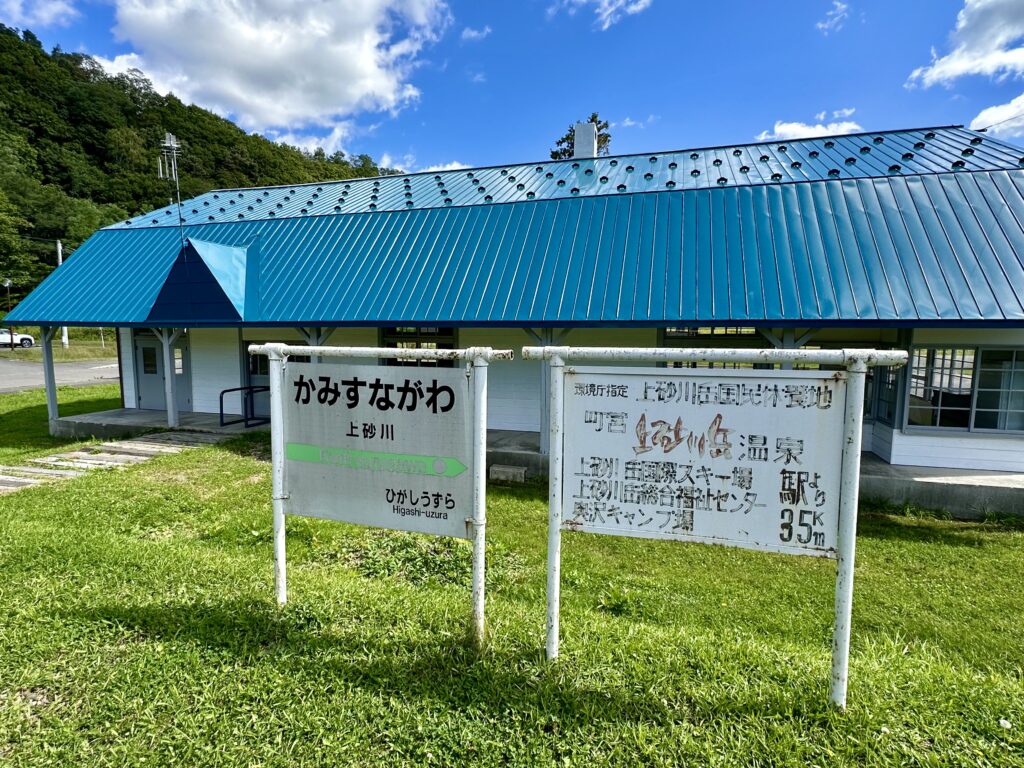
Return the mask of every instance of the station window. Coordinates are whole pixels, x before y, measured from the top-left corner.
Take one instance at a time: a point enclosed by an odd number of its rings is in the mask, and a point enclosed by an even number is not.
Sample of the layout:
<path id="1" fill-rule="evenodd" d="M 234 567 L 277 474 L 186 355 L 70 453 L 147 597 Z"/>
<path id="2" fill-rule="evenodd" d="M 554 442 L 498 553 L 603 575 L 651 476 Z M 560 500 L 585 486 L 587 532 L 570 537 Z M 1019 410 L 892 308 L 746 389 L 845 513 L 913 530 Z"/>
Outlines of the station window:
<path id="1" fill-rule="evenodd" d="M 868 377 L 869 382 L 872 386 L 866 391 L 867 401 L 865 405 L 865 413 L 868 413 L 871 400 L 871 389 L 877 387 L 877 397 L 874 401 L 874 416 L 880 423 L 890 426 L 896 425 L 900 377 L 900 369 L 891 367 L 869 368 Z"/>
<path id="2" fill-rule="evenodd" d="M 269 359 L 267 355 L 257 354 L 250 354 L 247 352 L 249 376 L 269 376 Z"/>
<path id="3" fill-rule="evenodd" d="M 382 329 L 381 336 L 382 346 L 389 348 L 406 349 L 455 349 L 457 344 L 455 328 L 427 327 L 390 327 Z M 399 357 L 385 362 L 390 365 L 437 367 L 454 367 L 454 361 L 419 361 L 412 358 Z"/>
<path id="4" fill-rule="evenodd" d="M 700 327 L 673 327 L 664 329 L 664 336 L 667 341 L 675 339 L 690 339 L 707 337 L 752 336 L 757 336 L 757 329 L 752 327 L 721 326 L 702 326 Z"/>
<path id="5" fill-rule="evenodd" d="M 145 346 L 141 350 L 142 354 L 143 374 L 158 374 L 157 351 L 154 347 Z"/>
<path id="6" fill-rule="evenodd" d="M 245 354 L 247 368 L 251 384 L 253 377 L 257 377 L 257 385 L 265 386 L 267 382 L 259 381 L 258 377 L 265 377 L 269 376 L 269 357 L 264 354 L 249 354 L 247 347 L 251 344 L 279 343 L 279 340 L 247 340 L 245 343 L 246 349 Z M 289 355 L 288 361 L 298 363 L 307 363 L 311 362 L 311 357 L 302 355 Z"/>
<path id="7" fill-rule="evenodd" d="M 975 431 L 1024 431 L 1024 349 L 946 348 L 915 348 L 911 356 L 907 424 L 913 427 L 935 427 Z"/>
<path id="8" fill-rule="evenodd" d="M 659 341 L 659 346 L 688 346 L 703 347 L 712 345 L 747 348 L 754 346 L 761 346 L 761 340 L 756 328 L 732 326 L 702 326 L 698 327 L 671 327 L 662 329 Z M 698 369 L 760 369 L 773 367 L 768 365 L 744 363 L 720 362 L 711 363 L 703 362 L 691 362 L 689 363 L 668 363 L 666 367 Z"/>

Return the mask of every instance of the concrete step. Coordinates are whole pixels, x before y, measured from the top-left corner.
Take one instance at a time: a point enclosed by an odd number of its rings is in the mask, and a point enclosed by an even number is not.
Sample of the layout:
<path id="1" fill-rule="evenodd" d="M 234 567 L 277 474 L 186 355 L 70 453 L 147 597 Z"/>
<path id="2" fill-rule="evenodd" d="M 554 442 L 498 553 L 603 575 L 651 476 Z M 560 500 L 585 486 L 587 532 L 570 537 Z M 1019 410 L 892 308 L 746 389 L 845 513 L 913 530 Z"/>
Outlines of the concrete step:
<path id="1" fill-rule="evenodd" d="M 111 465 L 102 461 L 79 458 L 69 457 L 61 455 L 52 455 L 46 457 L 31 459 L 28 461 L 46 466 L 64 467 L 74 469 L 81 469 L 88 470 L 106 468 L 110 467 Z"/>
<path id="2" fill-rule="evenodd" d="M 49 469 L 41 467 L 32 467 L 24 466 L 16 467 L 0 465 L 0 473 L 17 476 L 38 477 L 45 479 L 48 478 L 55 479 L 81 476 L 84 472 L 73 470 Z"/>
<path id="3" fill-rule="evenodd" d="M 224 435 L 217 435 L 194 432 L 165 432 L 145 436 L 144 440 L 148 441 L 166 443 L 176 445 L 212 445 L 221 442 L 230 436 Z"/>
<path id="4" fill-rule="evenodd" d="M 147 461 L 149 457 L 142 457 L 134 455 L 120 454 L 98 451 L 94 452 L 90 451 L 71 451 L 62 454 L 58 454 L 61 458 L 73 460 L 92 461 L 107 464 L 121 465 L 134 464 Z"/>
<path id="5" fill-rule="evenodd" d="M 4 474 L 0 474 L 0 489 L 15 490 L 24 487 L 41 484 L 42 480 L 15 476 Z"/>
<path id="6" fill-rule="evenodd" d="M 135 455 L 148 458 L 161 455 L 168 455 L 180 453 L 184 447 L 133 440 L 120 442 L 109 442 L 100 444 L 98 448 L 105 452 L 117 454 Z"/>

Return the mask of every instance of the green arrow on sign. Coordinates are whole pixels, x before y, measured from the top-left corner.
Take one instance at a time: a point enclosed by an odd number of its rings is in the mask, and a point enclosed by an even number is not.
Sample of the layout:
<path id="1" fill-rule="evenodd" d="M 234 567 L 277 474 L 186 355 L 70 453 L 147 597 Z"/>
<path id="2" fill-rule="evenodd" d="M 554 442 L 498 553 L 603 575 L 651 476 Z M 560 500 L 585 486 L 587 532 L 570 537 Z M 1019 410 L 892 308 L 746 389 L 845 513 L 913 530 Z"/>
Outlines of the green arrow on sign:
<path id="1" fill-rule="evenodd" d="M 446 457 L 359 450 L 299 443 L 287 443 L 286 448 L 286 458 L 291 461 L 328 464 L 357 469 L 415 475 L 426 475 L 442 477 L 457 477 L 469 468 L 456 458 Z"/>

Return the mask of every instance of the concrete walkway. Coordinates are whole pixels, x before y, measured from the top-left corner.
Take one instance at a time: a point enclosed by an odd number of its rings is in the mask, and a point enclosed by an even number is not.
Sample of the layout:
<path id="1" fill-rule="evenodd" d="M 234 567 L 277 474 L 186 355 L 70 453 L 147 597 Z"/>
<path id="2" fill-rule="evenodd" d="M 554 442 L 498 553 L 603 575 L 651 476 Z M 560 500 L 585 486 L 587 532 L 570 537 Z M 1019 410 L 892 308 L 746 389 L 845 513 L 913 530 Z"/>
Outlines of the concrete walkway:
<path id="1" fill-rule="evenodd" d="M 957 519 L 979 519 L 991 513 L 1020 516 L 1024 517 L 1024 473 L 890 465 L 873 454 L 862 454 L 860 490 L 862 499 L 879 499 L 898 504 L 910 504 L 921 508 L 944 510 Z"/>
<path id="2" fill-rule="evenodd" d="M 89 471 L 101 469 L 115 469 L 147 461 L 155 456 L 178 453 L 190 447 L 200 447 L 218 443 L 226 439 L 228 435 L 205 434 L 185 432 L 164 432 L 139 438 L 101 443 L 95 446 L 57 453 L 40 458 L 31 459 L 23 466 L 0 466 L 0 495 L 41 484 L 79 476 Z"/>
<path id="3" fill-rule="evenodd" d="M 54 364 L 56 383 L 60 385 L 79 385 L 116 382 L 118 378 L 118 367 L 116 359 L 112 360 L 94 360 L 63 362 Z M 0 394 L 44 387 L 43 367 L 41 362 L 0 359 Z"/>

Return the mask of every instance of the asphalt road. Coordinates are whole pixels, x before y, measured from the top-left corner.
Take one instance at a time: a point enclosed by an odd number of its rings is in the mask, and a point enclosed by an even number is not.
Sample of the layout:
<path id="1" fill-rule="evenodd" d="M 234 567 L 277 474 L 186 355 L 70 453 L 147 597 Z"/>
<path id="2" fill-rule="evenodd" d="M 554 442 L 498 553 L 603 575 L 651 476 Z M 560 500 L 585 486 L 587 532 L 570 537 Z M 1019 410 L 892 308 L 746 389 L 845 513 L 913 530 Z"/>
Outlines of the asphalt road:
<path id="1" fill-rule="evenodd" d="M 118 379 L 118 370 L 116 361 L 102 360 L 89 360 L 55 363 L 55 377 L 58 385 L 83 385 L 114 382 Z M 41 363 L 35 362 L 0 359 L 0 393 L 14 392 L 44 386 L 43 367 Z"/>

